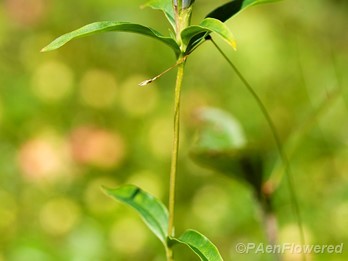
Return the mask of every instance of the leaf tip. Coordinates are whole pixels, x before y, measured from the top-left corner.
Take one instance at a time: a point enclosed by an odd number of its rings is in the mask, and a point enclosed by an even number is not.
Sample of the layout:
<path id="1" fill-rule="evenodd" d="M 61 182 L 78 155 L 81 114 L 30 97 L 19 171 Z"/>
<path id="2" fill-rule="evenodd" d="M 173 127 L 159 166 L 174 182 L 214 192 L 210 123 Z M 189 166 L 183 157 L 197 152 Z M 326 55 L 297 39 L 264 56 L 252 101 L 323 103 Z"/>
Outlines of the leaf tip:
<path id="1" fill-rule="evenodd" d="M 40 53 L 47 52 L 49 51 L 47 47 L 47 46 L 43 48 L 39 51 L 42 52 Z"/>
<path id="2" fill-rule="evenodd" d="M 103 185 L 101 185 L 100 188 L 104 194 L 108 195 L 109 196 L 110 195 L 110 191 L 111 189 Z"/>
<path id="3" fill-rule="evenodd" d="M 234 51 L 237 51 L 237 45 L 236 41 L 233 41 L 230 43 Z"/>
<path id="4" fill-rule="evenodd" d="M 47 52 L 55 50 L 59 48 L 59 47 L 52 45 L 53 42 L 49 44 L 41 49 L 40 52 Z"/>

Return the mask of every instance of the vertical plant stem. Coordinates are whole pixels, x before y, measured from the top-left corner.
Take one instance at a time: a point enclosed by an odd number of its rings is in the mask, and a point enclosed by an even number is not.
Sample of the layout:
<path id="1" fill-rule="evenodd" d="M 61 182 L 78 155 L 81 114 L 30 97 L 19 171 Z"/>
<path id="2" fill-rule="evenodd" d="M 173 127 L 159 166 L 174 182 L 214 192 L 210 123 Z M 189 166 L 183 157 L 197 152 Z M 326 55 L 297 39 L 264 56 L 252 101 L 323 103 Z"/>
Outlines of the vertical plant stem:
<path id="1" fill-rule="evenodd" d="M 263 226 L 268 245 L 272 245 L 273 246 L 277 244 L 278 232 L 278 226 L 276 216 L 273 210 L 273 209 L 270 198 L 267 198 L 263 195 L 261 199 L 260 197 L 258 200 L 260 206 L 262 218 Z M 280 253 L 273 253 L 274 255 L 274 260 L 276 261 L 280 261 L 281 257 Z"/>
<path id="2" fill-rule="evenodd" d="M 166 251 L 167 261 L 174 261 L 173 252 L 172 247 L 168 245 L 166 247 Z"/>
<path id="3" fill-rule="evenodd" d="M 185 60 L 178 65 L 178 67 L 175 90 L 174 113 L 174 133 L 172 154 L 171 169 L 170 173 L 169 190 L 169 212 L 168 235 L 170 236 L 174 236 L 174 220 L 175 200 L 175 196 L 176 180 L 178 160 L 179 144 L 180 119 L 180 111 L 181 89 L 184 72 Z M 174 260 L 172 251 L 171 246 L 167 246 L 167 260 L 169 261 Z M 182 57 L 178 58 L 181 59 Z"/>

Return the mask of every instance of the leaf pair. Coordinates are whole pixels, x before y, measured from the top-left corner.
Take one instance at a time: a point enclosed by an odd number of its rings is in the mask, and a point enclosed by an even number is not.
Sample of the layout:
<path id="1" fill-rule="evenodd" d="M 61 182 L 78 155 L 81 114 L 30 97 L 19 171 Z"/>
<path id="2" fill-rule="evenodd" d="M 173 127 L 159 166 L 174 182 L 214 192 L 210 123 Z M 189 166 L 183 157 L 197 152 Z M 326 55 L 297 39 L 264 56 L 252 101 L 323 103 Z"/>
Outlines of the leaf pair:
<path id="1" fill-rule="evenodd" d="M 168 244 L 173 244 L 180 243 L 189 247 L 195 254 L 199 256 L 201 260 L 212 261 L 220 261 L 222 258 L 217 249 L 205 236 L 194 230 L 187 230 L 178 238 L 168 237 L 168 211 L 164 205 L 158 200 L 148 193 L 133 185 L 125 185 L 115 189 L 110 189 L 104 188 L 105 192 L 114 199 L 122 202 L 136 210 L 150 230 L 159 238 L 167 249 Z"/>
<path id="2" fill-rule="evenodd" d="M 54 50 L 59 48 L 71 40 L 103 32 L 117 31 L 122 32 L 130 32 L 148 36 L 156 39 L 164 43 L 172 49 L 177 57 L 183 52 L 187 55 L 197 47 L 201 43 L 205 41 L 207 35 L 213 32 L 217 33 L 222 38 L 235 49 L 236 47 L 236 43 L 232 33 L 224 23 L 228 19 L 247 7 L 258 4 L 275 1 L 278 0 L 235 0 L 223 5 L 209 13 L 203 21 L 198 25 L 188 26 L 181 32 L 176 32 L 176 34 L 181 34 L 184 46 L 179 45 L 174 38 L 165 36 L 150 27 L 138 24 L 126 22 L 119 22 L 107 21 L 97 22 L 81 27 L 81 28 L 61 36 L 42 49 L 42 52 Z M 176 25 L 175 16 L 171 0 L 152 0 L 145 5 L 154 9 L 162 10 L 175 31 Z"/>
<path id="3" fill-rule="evenodd" d="M 69 33 L 62 35 L 41 50 L 43 52 L 51 51 L 60 48 L 71 40 L 84 37 L 98 33 L 115 31 L 122 32 L 130 32 L 152 37 L 164 43 L 172 49 L 177 57 L 181 54 L 181 48 L 173 38 L 164 36 L 160 33 L 153 29 L 142 25 L 126 22 L 121 22 L 103 21 L 89 24 Z M 181 34 L 184 45 L 189 47 L 191 51 L 193 46 L 189 45 L 190 41 L 197 35 L 203 33 L 204 35 L 215 31 L 218 34 L 232 46 L 235 48 L 235 41 L 232 34 L 224 23 L 212 18 L 206 18 L 200 25 L 187 27 Z"/>

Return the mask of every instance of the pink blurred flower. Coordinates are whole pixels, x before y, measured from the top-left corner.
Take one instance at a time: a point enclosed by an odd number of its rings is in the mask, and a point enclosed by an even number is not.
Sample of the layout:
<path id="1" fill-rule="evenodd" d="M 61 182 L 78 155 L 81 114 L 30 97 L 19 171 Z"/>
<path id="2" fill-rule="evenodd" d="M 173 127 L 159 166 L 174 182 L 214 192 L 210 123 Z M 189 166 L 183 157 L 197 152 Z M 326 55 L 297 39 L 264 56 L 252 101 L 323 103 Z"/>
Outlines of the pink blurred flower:
<path id="1" fill-rule="evenodd" d="M 46 10 L 46 2 L 43 0 L 5 0 L 5 9 L 8 13 L 9 17 L 16 23 L 22 26 L 30 26 L 38 24 L 43 16 Z"/>
<path id="2" fill-rule="evenodd" d="M 29 180 L 50 179 L 55 179 L 67 173 L 67 169 L 69 168 L 70 164 L 70 159 L 67 144 L 63 140 L 56 137 L 49 137 L 44 136 L 40 137 L 37 137 L 27 141 L 20 148 L 18 152 L 18 160 L 19 166 L 25 178 Z"/>
<path id="3" fill-rule="evenodd" d="M 119 166 L 123 160 L 125 155 L 125 145 L 122 137 L 118 133 L 91 126 L 83 126 L 72 131 L 71 137 L 71 144 L 72 152 L 74 160 L 80 163 L 94 166 L 102 168 L 111 168 Z"/>

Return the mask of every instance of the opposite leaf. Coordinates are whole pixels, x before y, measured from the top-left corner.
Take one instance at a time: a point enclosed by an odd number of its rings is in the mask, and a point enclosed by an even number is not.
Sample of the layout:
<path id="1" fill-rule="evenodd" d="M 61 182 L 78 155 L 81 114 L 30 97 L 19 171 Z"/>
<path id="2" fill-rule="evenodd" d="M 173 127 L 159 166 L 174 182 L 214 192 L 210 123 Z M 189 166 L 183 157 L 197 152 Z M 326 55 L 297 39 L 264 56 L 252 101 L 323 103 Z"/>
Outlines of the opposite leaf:
<path id="1" fill-rule="evenodd" d="M 92 35 L 97 33 L 114 31 L 127 32 L 131 32 L 140 34 L 152 37 L 166 44 L 172 48 L 177 56 L 180 52 L 180 49 L 177 44 L 175 40 L 169 37 L 166 37 L 161 34 L 153 29 L 142 25 L 131 23 L 125 22 L 121 22 L 104 21 L 100 22 L 97 22 L 86 25 L 76 30 L 69 33 L 63 35 L 56 39 L 47 46 L 40 51 L 44 52 L 54 50 L 59 48 L 64 45 L 71 40 Z"/>
<path id="2" fill-rule="evenodd" d="M 133 185 L 125 185 L 115 189 L 110 189 L 104 188 L 104 192 L 113 198 L 122 202 L 135 209 L 140 215 L 146 224 L 157 237 L 161 240 L 164 245 L 166 245 L 168 226 L 168 212 L 165 206 L 158 200 L 148 193 L 143 191 L 139 188 Z"/>
<path id="3" fill-rule="evenodd" d="M 254 5 L 266 3 L 270 2 L 281 1 L 279 0 L 235 0 L 227 3 L 217 8 L 208 14 L 206 17 L 214 18 L 224 22 L 230 18 L 246 8 Z"/>
<path id="4" fill-rule="evenodd" d="M 194 48 L 195 44 L 202 40 L 207 35 L 213 32 L 217 33 L 223 39 L 236 50 L 236 42 L 234 37 L 232 33 L 229 29 L 224 23 L 219 20 L 212 18 L 206 18 L 198 25 L 189 26 L 182 31 L 181 36 L 183 42 L 187 47 L 188 51 Z M 196 39 L 195 40 L 196 36 L 200 36 L 200 39 Z M 191 39 L 195 39 L 194 43 Z"/>
<path id="5" fill-rule="evenodd" d="M 203 261 L 223 261 L 223 260 L 218 250 L 214 244 L 206 237 L 198 232 L 194 230 L 188 230 L 177 239 L 176 238 L 172 239 L 176 242 L 178 242 L 187 246 Z"/>

